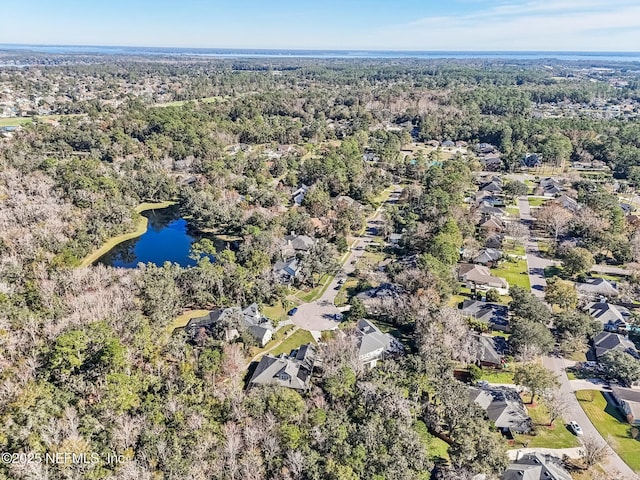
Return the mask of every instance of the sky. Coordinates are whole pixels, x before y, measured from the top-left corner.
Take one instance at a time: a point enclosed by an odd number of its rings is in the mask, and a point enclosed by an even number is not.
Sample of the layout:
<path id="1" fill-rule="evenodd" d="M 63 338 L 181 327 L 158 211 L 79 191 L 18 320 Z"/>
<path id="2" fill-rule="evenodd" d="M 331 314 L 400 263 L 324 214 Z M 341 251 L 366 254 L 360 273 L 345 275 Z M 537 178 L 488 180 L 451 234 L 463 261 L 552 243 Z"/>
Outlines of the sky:
<path id="1" fill-rule="evenodd" d="M 89 45 L 230 48 L 463 51 L 640 51 L 640 0 L 340 0 L 173 0 L 0 0 L 0 44 Z"/>

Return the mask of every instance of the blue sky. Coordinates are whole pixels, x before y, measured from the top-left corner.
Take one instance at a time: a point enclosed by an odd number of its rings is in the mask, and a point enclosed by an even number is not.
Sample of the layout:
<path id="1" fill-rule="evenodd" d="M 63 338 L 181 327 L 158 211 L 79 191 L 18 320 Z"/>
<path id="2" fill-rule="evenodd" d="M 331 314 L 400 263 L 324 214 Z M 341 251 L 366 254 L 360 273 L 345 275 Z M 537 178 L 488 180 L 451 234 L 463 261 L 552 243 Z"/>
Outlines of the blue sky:
<path id="1" fill-rule="evenodd" d="M 109 0 L 0 0 L 0 43 L 201 47 L 220 48 L 393 49 L 420 50 L 503 50 L 640 51 L 640 0 L 343 0 L 238 0 L 234 1 L 198 0 Z"/>

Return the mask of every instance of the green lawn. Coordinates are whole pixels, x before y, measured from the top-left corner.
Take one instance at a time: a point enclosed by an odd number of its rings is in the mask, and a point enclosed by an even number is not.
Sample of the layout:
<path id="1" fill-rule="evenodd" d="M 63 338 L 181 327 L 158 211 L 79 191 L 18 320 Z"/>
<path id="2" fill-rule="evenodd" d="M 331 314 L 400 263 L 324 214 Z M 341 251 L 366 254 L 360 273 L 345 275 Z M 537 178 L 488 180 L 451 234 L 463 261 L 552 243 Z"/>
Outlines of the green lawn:
<path id="1" fill-rule="evenodd" d="M 488 382 L 494 384 L 513 384 L 513 377 L 515 372 L 513 366 L 503 370 L 494 370 L 486 368 L 482 369 L 482 375 L 480 379 Z"/>
<path id="2" fill-rule="evenodd" d="M 508 215 L 515 217 L 519 217 L 519 209 L 518 207 L 510 206 L 508 207 L 506 207 L 506 212 L 507 210 Z"/>
<path id="3" fill-rule="evenodd" d="M 22 125 L 30 123 L 32 123 L 32 118 L 30 117 L 12 117 L 8 118 L 0 118 L 0 127 L 9 126 L 15 126 Z"/>
<path id="4" fill-rule="evenodd" d="M 525 256 L 526 254 L 524 245 L 514 240 L 505 240 L 503 248 L 504 254 L 510 255 Z"/>
<path id="5" fill-rule="evenodd" d="M 311 333 L 305 330 L 298 330 L 287 338 L 279 345 L 269 352 L 271 354 L 276 356 L 282 353 L 289 354 L 292 350 L 297 348 L 304 344 L 311 343 L 316 343 L 311 334 Z"/>
<path id="6" fill-rule="evenodd" d="M 546 408 L 542 405 L 538 404 L 535 406 L 525 405 L 535 427 L 535 435 L 517 435 L 516 440 L 523 443 L 527 443 L 528 448 L 570 448 L 579 446 L 580 444 L 576 436 L 574 435 L 566 428 L 565 423 L 562 419 L 557 419 L 552 427 L 548 427 L 549 419 Z"/>
<path id="7" fill-rule="evenodd" d="M 273 306 L 269 305 L 266 305 L 261 308 L 264 315 L 269 318 L 277 322 L 285 321 L 288 318 L 287 311 L 283 305 L 279 300 Z"/>
<path id="8" fill-rule="evenodd" d="M 520 259 L 514 262 L 506 261 L 500 264 L 498 268 L 491 269 L 491 275 L 503 278 L 508 282 L 510 286 L 520 286 L 528 290 L 530 289 L 530 282 L 528 274 L 528 270 L 527 261 L 524 259 Z"/>
<path id="9" fill-rule="evenodd" d="M 548 198 L 529 197 L 528 199 L 530 207 L 539 207 L 549 200 Z"/>
<path id="10" fill-rule="evenodd" d="M 632 428 L 621 415 L 618 409 L 608 403 L 601 391 L 594 391 L 584 390 L 576 392 L 576 396 L 585 412 L 600 434 L 607 440 L 611 442 L 610 445 L 631 468 L 637 472 L 640 472 L 640 442 L 631 436 Z"/>
<path id="11" fill-rule="evenodd" d="M 334 302 L 336 306 L 342 306 L 348 304 L 349 298 L 355 294 L 355 289 L 359 283 L 357 279 L 350 278 L 342 285 L 340 290 L 337 295 Z"/>

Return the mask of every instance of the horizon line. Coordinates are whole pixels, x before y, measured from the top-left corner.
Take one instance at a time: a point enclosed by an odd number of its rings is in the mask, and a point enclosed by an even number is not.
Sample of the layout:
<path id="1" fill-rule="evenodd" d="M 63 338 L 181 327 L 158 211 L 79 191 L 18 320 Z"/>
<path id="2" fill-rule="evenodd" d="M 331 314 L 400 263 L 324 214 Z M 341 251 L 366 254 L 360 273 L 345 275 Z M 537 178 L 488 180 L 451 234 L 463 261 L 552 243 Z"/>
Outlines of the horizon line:
<path id="1" fill-rule="evenodd" d="M 4 47 L 71 47 L 94 48 L 159 49 L 192 50 L 224 50 L 247 51 L 294 51 L 317 52 L 379 52 L 436 53 L 489 53 L 504 54 L 515 53 L 519 54 L 534 53 L 575 54 L 640 54 L 640 50 L 523 50 L 440 50 L 399 49 L 365 48 L 322 48 L 316 47 L 312 48 L 290 47 L 212 47 L 202 46 L 198 47 L 190 46 L 169 46 L 135 45 L 95 44 L 56 44 L 34 43 L 0 43 L 0 50 Z"/>

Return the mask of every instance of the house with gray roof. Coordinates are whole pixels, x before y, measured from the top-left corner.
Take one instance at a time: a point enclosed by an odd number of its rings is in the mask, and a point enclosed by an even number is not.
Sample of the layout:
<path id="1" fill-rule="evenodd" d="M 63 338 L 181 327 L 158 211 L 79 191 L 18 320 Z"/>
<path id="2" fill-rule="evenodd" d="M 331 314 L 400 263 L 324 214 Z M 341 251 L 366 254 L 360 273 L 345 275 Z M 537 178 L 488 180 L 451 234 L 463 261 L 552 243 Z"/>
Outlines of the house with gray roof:
<path id="1" fill-rule="evenodd" d="M 640 425 L 640 389 L 634 388 L 627 388 L 612 386 L 612 393 L 618 407 L 624 414 L 628 422 L 632 425 Z"/>
<path id="2" fill-rule="evenodd" d="M 401 286 L 390 283 L 384 283 L 376 287 L 359 293 L 355 296 L 363 302 L 365 308 L 368 314 L 379 314 L 384 312 L 387 306 L 395 305 L 398 301 L 406 292 Z"/>
<path id="3" fill-rule="evenodd" d="M 558 196 L 555 202 L 560 205 L 564 208 L 572 212 L 578 211 L 580 207 L 578 202 L 574 199 L 565 194 Z"/>
<path id="4" fill-rule="evenodd" d="M 480 190 L 494 194 L 498 193 L 502 193 L 502 189 L 501 185 L 497 182 L 496 181 L 492 181 L 480 187 Z"/>
<path id="5" fill-rule="evenodd" d="M 626 307 L 605 302 L 591 302 L 586 307 L 588 312 L 593 318 L 601 323 L 605 331 L 614 332 L 629 331 L 629 324 L 631 313 Z"/>
<path id="6" fill-rule="evenodd" d="M 219 329 L 224 332 L 224 341 L 232 341 L 239 337 L 239 329 L 246 329 L 256 340 L 262 347 L 271 340 L 275 328 L 269 319 L 262 315 L 257 304 L 253 303 L 244 309 L 237 307 L 230 307 L 222 309 L 217 309 L 210 311 L 206 316 L 190 319 L 185 328 L 186 332 L 193 338 L 201 332 L 210 334 Z"/>
<path id="7" fill-rule="evenodd" d="M 509 431 L 519 433 L 528 433 L 532 428 L 532 421 L 527 412 L 517 391 L 507 387 L 496 387 L 484 388 L 470 387 L 469 392 L 469 399 L 486 412 L 488 417 L 502 433 Z"/>
<path id="8" fill-rule="evenodd" d="M 529 168 L 534 168 L 542 166 L 542 158 L 541 154 L 535 153 L 528 153 L 523 156 L 522 162 L 522 166 Z"/>
<path id="9" fill-rule="evenodd" d="M 503 357 L 496 348 L 494 337 L 475 333 L 470 333 L 470 338 L 476 363 L 483 366 L 495 368 L 501 366 Z"/>
<path id="10" fill-rule="evenodd" d="M 607 297 L 615 297 L 619 295 L 616 283 L 602 278 L 587 278 L 584 283 L 576 283 L 576 288 L 579 294 L 585 296 L 594 298 L 602 296 Z"/>
<path id="11" fill-rule="evenodd" d="M 609 351 L 618 350 L 629 354 L 635 357 L 639 356 L 636 350 L 635 344 L 625 336 L 616 333 L 606 332 L 601 332 L 593 338 L 593 344 L 596 357 L 599 358 Z"/>
<path id="12" fill-rule="evenodd" d="M 518 457 L 515 461 L 510 464 L 500 478 L 502 480 L 572 480 L 572 476 L 561 466 L 559 460 L 549 455 L 545 455 L 538 453 L 530 453 Z"/>
<path id="13" fill-rule="evenodd" d="M 311 378 L 316 359 L 316 354 L 315 349 L 312 344 L 307 344 L 294 351 L 289 355 L 282 354 L 278 356 L 267 354 L 262 357 L 248 383 L 247 389 L 262 385 L 274 385 L 302 391 L 308 390 L 311 384 Z"/>
<path id="14" fill-rule="evenodd" d="M 383 358 L 385 354 L 395 351 L 401 351 L 402 349 L 397 340 L 389 334 L 383 333 L 371 322 L 365 319 L 358 320 L 356 328 L 356 336 L 358 340 L 358 350 L 359 358 L 366 368 L 374 368 L 379 360 Z"/>
<path id="15" fill-rule="evenodd" d="M 289 285 L 293 283 L 294 280 L 297 276 L 300 270 L 299 260 L 295 257 L 291 257 L 286 260 L 278 261 L 274 264 L 272 270 L 276 280 L 283 284 Z"/>
<path id="16" fill-rule="evenodd" d="M 509 310 L 507 306 L 479 301 L 473 300 L 465 300 L 462 305 L 461 312 L 465 316 L 470 317 L 477 321 L 483 322 L 487 324 L 489 328 L 509 333 L 510 327 L 508 317 Z"/>
<path id="17" fill-rule="evenodd" d="M 473 263 L 488 266 L 494 266 L 503 255 L 501 251 L 496 249 L 490 248 L 486 248 L 481 250 L 477 256 L 473 258 Z"/>
<path id="18" fill-rule="evenodd" d="M 292 193 L 292 197 L 294 205 L 300 206 L 302 203 L 306 194 L 310 188 L 311 187 L 304 184 L 302 184 L 297 190 Z"/>
<path id="19" fill-rule="evenodd" d="M 296 235 L 294 231 L 291 234 L 284 237 L 281 243 L 281 258 L 284 259 L 290 258 L 299 254 L 306 254 L 315 245 L 316 240 L 306 235 Z"/>

